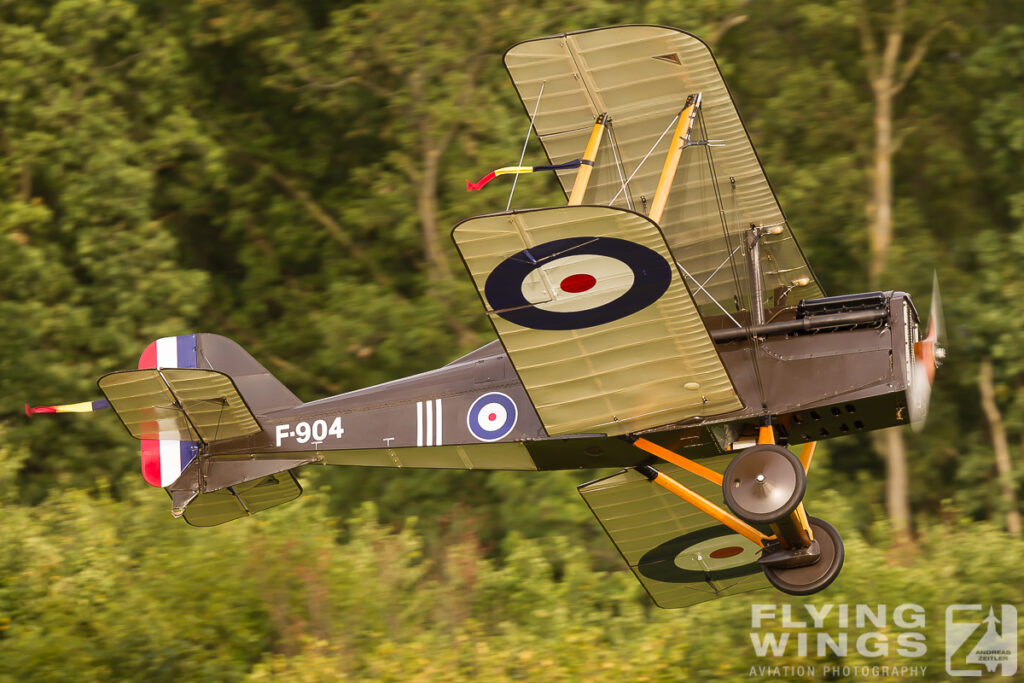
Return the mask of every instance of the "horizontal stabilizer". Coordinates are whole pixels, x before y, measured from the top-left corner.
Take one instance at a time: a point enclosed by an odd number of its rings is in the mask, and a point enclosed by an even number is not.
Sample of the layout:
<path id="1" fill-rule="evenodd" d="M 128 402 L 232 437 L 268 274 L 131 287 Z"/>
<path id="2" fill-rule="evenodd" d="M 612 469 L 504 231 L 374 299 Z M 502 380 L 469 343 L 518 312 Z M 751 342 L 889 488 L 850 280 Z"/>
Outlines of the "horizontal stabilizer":
<path id="1" fill-rule="evenodd" d="M 229 376 L 213 370 L 164 368 L 110 373 L 100 378 L 98 385 L 133 437 L 141 439 L 214 442 L 260 432 L 261 428 Z"/>
<path id="2" fill-rule="evenodd" d="M 214 526 L 243 517 L 252 515 L 280 504 L 293 500 L 301 495 L 302 489 L 292 471 L 285 471 L 252 481 L 197 495 L 185 507 L 183 516 L 190 525 L 202 527 Z"/>

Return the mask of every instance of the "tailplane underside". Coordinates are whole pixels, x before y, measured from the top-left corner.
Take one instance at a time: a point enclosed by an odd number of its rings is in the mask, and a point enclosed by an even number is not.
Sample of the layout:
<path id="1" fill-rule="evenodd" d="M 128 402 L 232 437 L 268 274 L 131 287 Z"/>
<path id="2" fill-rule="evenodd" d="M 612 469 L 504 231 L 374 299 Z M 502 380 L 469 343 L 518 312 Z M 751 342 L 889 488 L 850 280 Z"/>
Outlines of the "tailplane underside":
<path id="1" fill-rule="evenodd" d="M 274 506 L 293 500 L 301 495 L 302 489 L 293 473 L 288 470 L 254 480 L 199 494 L 192 499 L 184 510 L 184 518 L 190 525 L 204 527 L 217 525 L 243 517 L 250 516 Z"/>

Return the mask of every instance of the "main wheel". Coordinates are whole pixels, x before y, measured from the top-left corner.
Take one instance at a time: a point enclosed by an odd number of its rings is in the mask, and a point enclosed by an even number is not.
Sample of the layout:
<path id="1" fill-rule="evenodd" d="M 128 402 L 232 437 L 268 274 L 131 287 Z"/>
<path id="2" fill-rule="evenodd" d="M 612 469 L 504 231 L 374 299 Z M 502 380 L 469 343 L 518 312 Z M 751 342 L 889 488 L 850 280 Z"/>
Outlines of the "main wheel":
<path id="1" fill-rule="evenodd" d="M 831 584 L 839 574 L 844 562 L 844 547 L 840 536 L 833 526 L 820 519 L 808 516 L 808 520 L 815 541 L 819 543 L 821 553 L 818 561 L 812 565 L 790 568 L 775 568 L 763 567 L 763 571 L 771 584 L 780 591 L 793 595 L 808 595 L 821 591 Z"/>
<path id="2" fill-rule="evenodd" d="M 777 445 L 763 444 L 750 447 L 737 454 L 728 465 L 723 476 L 723 493 L 726 504 L 738 517 L 751 524 L 773 523 L 787 517 L 799 506 L 806 488 L 806 474 L 798 458 L 787 449 Z"/>

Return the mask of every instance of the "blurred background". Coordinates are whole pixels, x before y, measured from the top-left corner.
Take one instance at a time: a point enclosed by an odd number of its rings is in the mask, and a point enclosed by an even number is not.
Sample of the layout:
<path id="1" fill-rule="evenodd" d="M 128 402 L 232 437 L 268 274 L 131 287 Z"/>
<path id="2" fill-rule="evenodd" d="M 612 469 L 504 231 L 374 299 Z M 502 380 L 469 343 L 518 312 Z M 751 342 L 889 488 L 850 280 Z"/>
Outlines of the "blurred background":
<path id="1" fill-rule="evenodd" d="M 927 609 L 928 654 L 915 659 L 850 653 L 843 663 L 927 665 L 926 679 L 943 680 L 942 613 L 950 602 L 1024 603 L 1024 557 L 1019 502 L 1024 466 L 1024 4 L 965 0 L 601 2 L 403 0 L 356 2 L 248 0 L 0 0 L 0 561 L 0 680 L 654 680 L 755 678 L 749 603 L 918 603 Z M 820 444 L 808 490 L 808 510 L 833 522 L 847 542 L 846 568 L 829 591 L 804 600 L 765 592 L 671 612 L 653 607 L 575 491 L 576 485 L 608 472 L 501 473 L 305 468 L 300 501 L 223 527 L 197 530 L 170 518 L 168 497 L 140 480 L 138 447 L 113 414 L 25 417 L 22 406 L 100 399 L 94 380 L 105 372 L 134 367 L 143 348 L 157 337 L 204 331 L 233 337 L 305 401 L 434 368 L 494 338 L 447 233 L 463 217 L 505 209 L 507 182 L 467 195 L 464 181 L 517 161 L 528 122 L 501 64 L 504 49 L 525 38 L 617 23 L 658 23 L 687 29 L 711 44 L 791 225 L 828 294 L 895 289 L 910 291 L 926 318 L 933 269 L 941 280 L 948 338 L 926 430 L 855 436 Z M 552 176 L 520 177 L 513 206 L 559 205 L 565 201 Z M 791 652 L 773 664 L 825 662 Z M 539 146 L 531 141 L 525 163 L 545 163 Z"/>

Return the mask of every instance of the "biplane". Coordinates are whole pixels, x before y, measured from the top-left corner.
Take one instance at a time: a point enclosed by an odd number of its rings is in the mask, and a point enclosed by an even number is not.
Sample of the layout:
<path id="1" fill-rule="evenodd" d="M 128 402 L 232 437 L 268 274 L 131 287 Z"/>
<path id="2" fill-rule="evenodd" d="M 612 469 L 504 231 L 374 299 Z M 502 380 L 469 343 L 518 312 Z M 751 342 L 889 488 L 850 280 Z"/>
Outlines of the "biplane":
<path id="1" fill-rule="evenodd" d="M 845 559 L 841 537 L 829 523 L 807 514 L 802 500 L 816 441 L 924 421 L 931 384 L 942 355 L 937 294 L 926 332 L 908 294 L 896 290 L 826 297 L 789 228 L 710 49 L 697 36 L 667 26 L 627 25 L 566 33 L 518 43 L 503 59 L 549 164 L 500 168 L 466 187 L 477 191 L 500 176 L 551 170 L 565 191 L 567 206 L 504 210 L 456 224 L 451 235 L 498 338 L 439 369 L 305 404 L 234 341 L 203 332 L 159 339 L 145 349 L 136 369 L 108 374 L 97 380 L 105 401 L 28 409 L 29 413 L 113 409 L 131 436 L 141 441 L 142 477 L 170 494 L 172 514 L 196 526 L 211 526 L 260 512 L 301 495 L 294 469 L 311 463 L 374 467 L 521 470 L 620 468 L 619 472 L 578 486 L 582 497 L 656 604 L 671 609 L 770 585 L 795 596 L 820 592 L 836 578 Z"/>

